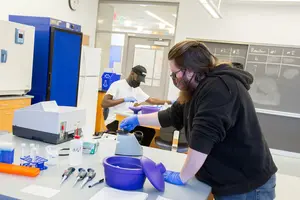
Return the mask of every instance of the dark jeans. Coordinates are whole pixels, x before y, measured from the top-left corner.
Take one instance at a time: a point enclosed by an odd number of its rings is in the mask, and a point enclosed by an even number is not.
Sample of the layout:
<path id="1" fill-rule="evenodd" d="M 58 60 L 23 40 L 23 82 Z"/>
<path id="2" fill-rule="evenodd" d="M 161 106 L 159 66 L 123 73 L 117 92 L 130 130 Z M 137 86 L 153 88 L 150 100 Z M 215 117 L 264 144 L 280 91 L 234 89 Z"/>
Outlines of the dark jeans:
<path id="1" fill-rule="evenodd" d="M 273 175 L 264 185 L 248 193 L 238 195 L 226 196 L 214 196 L 215 200 L 271 200 L 275 199 L 275 193 L 276 179 L 276 175 Z"/>
<path id="2" fill-rule="evenodd" d="M 136 131 L 141 131 L 143 134 L 143 139 L 141 143 L 141 145 L 146 146 L 150 146 L 151 143 L 153 139 L 155 134 L 155 130 L 154 129 L 140 126 L 138 126 L 132 131 L 131 131 L 132 133 Z M 109 131 L 116 132 L 118 129 L 119 123 L 120 122 L 116 120 L 106 126 L 108 130 Z"/>

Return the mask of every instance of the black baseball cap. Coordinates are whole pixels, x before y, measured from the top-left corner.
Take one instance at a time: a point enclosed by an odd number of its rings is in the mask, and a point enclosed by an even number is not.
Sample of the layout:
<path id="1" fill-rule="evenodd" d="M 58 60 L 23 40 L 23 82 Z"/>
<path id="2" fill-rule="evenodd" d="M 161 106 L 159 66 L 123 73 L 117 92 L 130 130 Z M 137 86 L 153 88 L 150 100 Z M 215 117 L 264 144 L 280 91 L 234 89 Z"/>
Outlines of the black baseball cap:
<path id="1" fill-rule="evenodd" d="M 146 68 L 140 65 L 138 65 L 132 68 L 132 72 L 136 73 L 138 76 L 138 81 L 143 82 L 145 82 L 145 79 L 147 72 Z"/>

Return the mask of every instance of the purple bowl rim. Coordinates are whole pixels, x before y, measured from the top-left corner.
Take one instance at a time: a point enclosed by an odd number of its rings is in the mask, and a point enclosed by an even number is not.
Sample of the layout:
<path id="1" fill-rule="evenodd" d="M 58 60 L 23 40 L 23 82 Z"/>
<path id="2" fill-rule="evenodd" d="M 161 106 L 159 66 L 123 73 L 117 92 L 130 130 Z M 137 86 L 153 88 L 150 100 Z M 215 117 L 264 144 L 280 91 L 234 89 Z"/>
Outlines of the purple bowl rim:
<path id="1" fill-rule="evenodd" d="M 135 159 L 140 161 L 140 159 L 136 158 L 121 156 L 108 156 L 110 157 L 105 157 L 103 160 L 103 164 L 104 168 L 108 168 L 107 167 L 112 170 L 118 170 L 118 173 L 122 173 L 137 174 L 141 174 L 139 175 L 145 174 L 142 168 L 142 164 L 140 169 L 133 169 L 117 167 L 107 162 L 108 159 L 111 158 L 128 158 Z"/>

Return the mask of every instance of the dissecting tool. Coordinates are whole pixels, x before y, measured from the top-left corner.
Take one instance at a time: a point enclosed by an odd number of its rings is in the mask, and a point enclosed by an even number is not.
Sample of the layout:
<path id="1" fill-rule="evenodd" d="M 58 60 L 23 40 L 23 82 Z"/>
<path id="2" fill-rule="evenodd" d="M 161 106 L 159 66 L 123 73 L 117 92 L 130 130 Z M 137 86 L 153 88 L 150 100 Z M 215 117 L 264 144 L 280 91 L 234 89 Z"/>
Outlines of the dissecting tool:
<path id="1" fill-rule="evenodd" d="M 96 175 L 96 174 L 95 170 L 94 170 L 90 168 L 87 170 L 88 174 L 87 172 L 87 177 L 86 178 L 81 186 L 82 189 L 85 185 L 87 183 L 92 180 L 93 180 L 93 179 Z"/>
<path id="2" fill-rule="evenodd" d="M 79 168 L 78 171 L 79 172 L 77 176 L 76 180 L 73 186 L 74 187 L 78 182 L 83 180 L 87 175 L 87 171 L 85 169 L 81 168 Z"/>
<path id="3" fill-rule="evenodd" d="M 65 180 L 75 171 L 75 168 L 74 167 L 70 167 L 66 170 L 65 170 L 62 176 L 62 179 L 60 185 L 62 185 Z"/>
<path id="4" fill-rule="evenodd" d="M 100 179 L 99 181 L 91 185 L 89 185 L 89 188 L 91 188 L 95 186 L 104 182 L 104 179 Z"/>

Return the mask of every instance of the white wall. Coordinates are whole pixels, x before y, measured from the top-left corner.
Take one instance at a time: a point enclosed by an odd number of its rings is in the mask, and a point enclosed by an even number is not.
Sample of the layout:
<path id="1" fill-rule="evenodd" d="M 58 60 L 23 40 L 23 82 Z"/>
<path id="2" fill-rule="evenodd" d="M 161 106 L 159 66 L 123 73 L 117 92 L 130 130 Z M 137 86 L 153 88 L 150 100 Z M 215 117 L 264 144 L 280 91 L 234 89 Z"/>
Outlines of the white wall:
<path id="1" fill-rule="evenodd" d="M 198 0 L 181 0 L 178 16 L 177 29 L 175 40 L 177 42 L 186 39 L 187 37 L 194 38 L 229 41 L 234 41 L 258 43 L 283 44 L 288 45 L 300 45 L 300 26 L 298 25 L 300 21 L 300 8 L 299 4 L 295 6 L 273 5 L 258 5 L 258 3 L 250 5 L 233 5 L 235 4 L 222 5 L 221 10 L 224 19 L 214 19 L 210 17 L 200 4 Z M 175 99 L 178 94 L 178 90 L 173 85 L 170 81 L 169 91 L 168 95 L 169 99 Z"/>
<path id="2" fill-rule="evenodd" d="M 11 14 L 18 15 L 41 16 L 57 18 L 57 19 L 67 21 L 78 24 L 82 25 L 82 32 L 90 36 L 90 45 L 94 47 L 95 36 L 96 24 L 98 5 L 98 0 L 81 0 L 79 8 L 75 11 L 70 11 L 68 4 L 68 0 L 0 0 L 0 20 L 8 20 L 8 15 Z"/>

